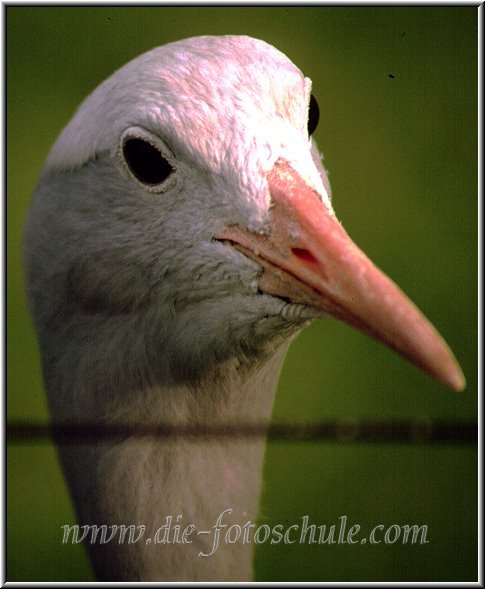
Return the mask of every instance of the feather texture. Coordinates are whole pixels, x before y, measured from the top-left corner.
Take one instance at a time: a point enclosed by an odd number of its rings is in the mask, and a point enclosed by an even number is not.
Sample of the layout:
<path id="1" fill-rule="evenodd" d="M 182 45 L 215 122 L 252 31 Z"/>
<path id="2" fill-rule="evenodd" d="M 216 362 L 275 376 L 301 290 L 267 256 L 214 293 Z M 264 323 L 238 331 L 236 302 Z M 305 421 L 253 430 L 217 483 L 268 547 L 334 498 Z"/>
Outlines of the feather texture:
<path id="1" fill-rule="evenodd" d="M 284 55 L 264 42 L 242 36 L 190 38 L 149 51 L 114 73 L 89 96 L 61 134 L 49 156 L 33 199 L 26 230 L 26 265 L 30 298 L 41 345 L 46 386 L 53 419 L 62 422 L 124 423 L 225 424 L 268 421 L 280 366 L 290 340 L 317 311 L 259 292 L 260 265 L 212 238 L 225 225 L 240 223 L 260 233 L 266 231 L 270 206 L 266 172 L 283 156 L 328 200 L 329 188 L 316 146 L 306 134 L 310 82 Z M 128 524 L 146 525 L 151 535 L 168 515 L 178 516 L 208 530 L 225 509 L 235 510 L 227 521 L 256 521 L 264 446 L 263 440 L 148 440 L 130 439 L 60 448 L 61 458 L 81 524 Z M 212 539 L 201 535 L 189 545 L 89 544 L 98 578 L 105 580 L 250 580 L 252 545 L 223 544 L 214 556 L 202 558 L 199 553 L 208 549 Z M 125 133 L 148 133 L 175 170 L 170 186 L 156 194 L 135 182 L 123 160 L 121 142 Z"/>

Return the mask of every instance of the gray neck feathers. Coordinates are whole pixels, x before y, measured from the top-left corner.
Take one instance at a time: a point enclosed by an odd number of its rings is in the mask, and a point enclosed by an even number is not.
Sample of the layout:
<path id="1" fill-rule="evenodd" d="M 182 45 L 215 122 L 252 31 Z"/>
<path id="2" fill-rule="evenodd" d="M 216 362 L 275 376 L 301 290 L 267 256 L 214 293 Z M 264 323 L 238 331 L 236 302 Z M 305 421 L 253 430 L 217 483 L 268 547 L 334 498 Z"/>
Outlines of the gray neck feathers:
<path id="1" fill-rule="evenodd" d="M 227 528 L 222 529 L 218 548 L 214 550 L 214 524 L 224 511 L 223 524 L 243 526 L 249 521 L 257 524 L 258 509 L 265 442 L 264 437 L 178 438 L 158 439 L 129 437 L 119 442 L 105 442 L 92 445 L 63 445 L 60 449 L 65 471 L 81 524 L 146 526 L 143 539 L 135 544 L 112 542 L 105 544 L 88 544 L 99 580 L 247 581 L 251 579 L 253 543 L 226 543 L 223 536 Z M 130 399 L 118 404 L 111 416 L 100 406 L 99 411 L 106 421 L 150 424 L 167 423 L 171 425 L 268 423 L 279 372 L 289 341 L 264 359 L 249 366 L 233 359 L 225 361 L 195 384 L 180 384 L 133 392 Z M 190 543 L 146 543 L 146 538 L 152 538 L 158 528 L 166 524 L 171 515 L 173 525 L 177 521 L 183 526 L 196 525 Z M 82 384 L 75 396 L 87 396 Z M 209 534 L 196 534 L 208 530 Z M 102 398 L 95 401 L 102 405 Z"/>

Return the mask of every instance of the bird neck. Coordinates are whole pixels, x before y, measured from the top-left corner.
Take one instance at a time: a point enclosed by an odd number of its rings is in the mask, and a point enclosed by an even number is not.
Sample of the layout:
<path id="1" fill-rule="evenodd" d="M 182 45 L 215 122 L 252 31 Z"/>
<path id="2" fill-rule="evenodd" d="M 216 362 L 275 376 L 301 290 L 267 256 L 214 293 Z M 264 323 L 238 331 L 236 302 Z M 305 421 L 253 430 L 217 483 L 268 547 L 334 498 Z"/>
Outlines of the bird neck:
<path id="1" fill-rule="evenodd" d="M 64 446 L 61 453 L 81 524 L 90 523 L 146 526 L 143 541 L 129 546 L 122 544 L 90 545 L 97 576 L 102 580 L 137 580 L 132 577 L 135 570 L 142 580 L 217 581 L 246 581 L 251 579 L 253 542 L 244 542 L 242 536 L 233 544 L 224 535 L 232 524 L 234 533 L 257 520 L 265 442 L 262 435 L 246 437 L 174 437 L 163 439 L 144 439 L 129 437 L 119 444 L 96 445 L 87 452 L 83 449 Z M 181 385 L 147 391 L 142 395 L 134 395 L 132 405 L 119 410 L 116 420 L 148 424 L 166 423 L 172 425 L 237 425 L 269 422 L 278 376 L 288 343 L 278 348 L 271 356 L 249 368 L 231 359 L 218 367 L 217 372 L 195 385 Z M 178 524 L 182 530 L 195 526 L 188 543 L 175 542 L 173 535 Z M 153 538 L 160 528 L 159 537 L 167 541 L 157 545 L 145 541 L 148 537 Z M 216 548 L 216 527 L 219 520 L 222 526 Z"/>

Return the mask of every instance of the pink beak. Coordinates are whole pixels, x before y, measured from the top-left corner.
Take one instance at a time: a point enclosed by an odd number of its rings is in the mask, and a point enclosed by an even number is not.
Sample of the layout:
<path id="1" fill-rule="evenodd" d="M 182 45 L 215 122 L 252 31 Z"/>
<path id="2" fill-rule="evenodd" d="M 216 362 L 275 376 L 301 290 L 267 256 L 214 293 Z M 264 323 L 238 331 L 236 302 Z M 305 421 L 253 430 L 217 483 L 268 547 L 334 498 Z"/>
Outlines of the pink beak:
<path id="1" fill-rule="evenodd" d="M 235 226 L 228 227 L 215 236 L 219 239 L 228 240 L 238 249 L 259 263 L 264 269 L 258 285 L 263 292 L 287 298 L 294 302 L 308 305 L 322 310 L 368 334 L 398 352 L 442 383 L 458 391 L 465 388 L 465 378 L 453 354 L 440 335 L 416 307 L 392 281 L 379 270 L 351 240 L 335 217 L 325 206 L 319 197 L 288 164 L 279 161 L 267 176 L 272 203 L 270 211 L 270 233 L 263 236 Z"/>

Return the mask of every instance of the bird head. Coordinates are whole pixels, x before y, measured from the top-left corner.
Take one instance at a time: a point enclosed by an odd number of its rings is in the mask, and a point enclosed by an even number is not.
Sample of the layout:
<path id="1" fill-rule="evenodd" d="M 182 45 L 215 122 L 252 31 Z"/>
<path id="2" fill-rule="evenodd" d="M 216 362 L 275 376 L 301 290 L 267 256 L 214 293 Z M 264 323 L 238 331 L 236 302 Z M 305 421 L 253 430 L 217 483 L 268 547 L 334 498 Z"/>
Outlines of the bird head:
<path id="1" fill-rule="evenodd" d="M 346 234 L 333 212 L 327 175 L 312 135 L 319 109 L 311 93 L 311 83 L 286 56 L 262 41 L 240 36 L 196 37 L 148 51 L 113 74 L 85 100 L 50 152 L 31 207 L 26 236 L 28 281 L 39 334 L 58 366 L 67 346 L 89 349 L 91 359 L 104 354 L 120 372 L 142 373 L 141 379 L 188 379 L 198 377 L 209 366 L 232 357 L 250 357 L 261 353 L 301 328 L 305 322 L 328 313 L 379 339 L 452 388 L 462 389 L 465 381 L 453 355 L 436 331 L 397 287 L 375 267 Z"/>

